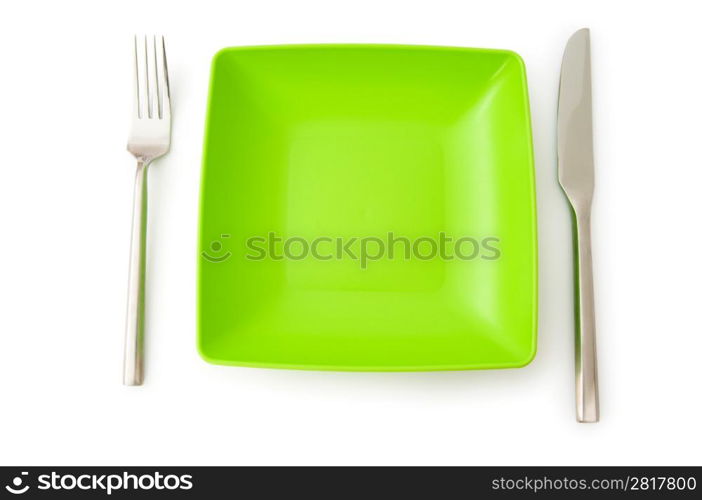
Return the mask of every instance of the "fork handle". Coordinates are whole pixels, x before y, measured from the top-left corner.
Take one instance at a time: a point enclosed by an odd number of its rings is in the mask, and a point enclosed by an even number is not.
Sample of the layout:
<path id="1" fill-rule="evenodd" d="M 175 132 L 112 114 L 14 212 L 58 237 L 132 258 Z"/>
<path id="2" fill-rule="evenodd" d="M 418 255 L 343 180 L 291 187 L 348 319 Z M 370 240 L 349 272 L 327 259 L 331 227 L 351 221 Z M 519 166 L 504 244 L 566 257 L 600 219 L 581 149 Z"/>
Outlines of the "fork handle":
<path id="1" fill-rule="evenodd" d="M 123 383 L 129 386 L 142 385 L 144 376 L 144 311 L 145 277 L 146 238 L 147 216 L 147 172 L 148 162 L 138 160 L 135 180 L 131 237 L 126 324 L 124 352 Z"/>
<path id="2" fill-rule="evenodd" d="M 577 295 L 575 352 L 576 356 L 576 409 L 578 422 L 593 423 L 599 421 L 599 407 L 595 328 L 594 289 L 593 282 L 592 255 L 591 248 L 590 211 L 585 210 L 576 215 L 577 237 L 577 287 L 576 291 Z"/>

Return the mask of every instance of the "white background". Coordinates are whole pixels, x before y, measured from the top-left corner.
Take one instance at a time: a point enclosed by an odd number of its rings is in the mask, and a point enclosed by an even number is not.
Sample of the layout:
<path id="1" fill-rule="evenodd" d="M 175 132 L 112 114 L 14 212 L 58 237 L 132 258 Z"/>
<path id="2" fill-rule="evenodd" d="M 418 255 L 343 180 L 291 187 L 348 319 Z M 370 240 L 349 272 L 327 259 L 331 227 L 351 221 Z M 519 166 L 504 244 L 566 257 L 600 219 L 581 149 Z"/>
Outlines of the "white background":
<path id="1" fill-rule="evenodd" d="M 158 465 L 191 464 L 700 464 L 701 294 L 700 223 L 702 71 L 700 16 L 693 2 L 442 1 L 309 0 L 64 2 L 5 2 L 0 9 L 0 226 L 0 464 L 73 464 Z M 201 150 L 209 66 L 214 51 L 226 46 L 303 42 L 378 42 L 506 48 L 519 52 L 526 62 L 532 107 L 538 190 L 540 265 L 540 323 L 538 356 L 530 366 L 519 370 L 407 374 L 326 373 L 218 367 L 203 363 L 195 349 L 196 233 Z M 570 33 L 589 25 L 592 36 L 597 183 L 594 228 L 602 419 L 598 425 L 576 424 L 574 414 L 571 242 L 568 208 L 556 181 L 555 122 L 560 59 Z M 157 31 L 166 33 L 174 108 L 172 151 L 150 170 L 147 384 L 138 389 L 121 386 L 122 343 L 134 161 L 125 150 L 131 93 L 131 34 Z"/>

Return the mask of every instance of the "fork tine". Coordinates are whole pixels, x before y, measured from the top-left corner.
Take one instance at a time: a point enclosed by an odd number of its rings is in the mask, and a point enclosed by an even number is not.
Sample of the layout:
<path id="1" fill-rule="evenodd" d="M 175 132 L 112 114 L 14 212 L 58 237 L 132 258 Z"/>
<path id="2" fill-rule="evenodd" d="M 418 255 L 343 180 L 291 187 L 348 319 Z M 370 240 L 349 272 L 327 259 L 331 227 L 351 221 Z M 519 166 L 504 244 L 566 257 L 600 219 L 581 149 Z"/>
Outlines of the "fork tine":
<path id="1" fill-rule="evenodd" d="M 153 43 L 145 35 L 144 40 L 145 56 L 147 68 L 148 107 L 148 118 L 158 118 L 157 101 L 157 75 L 155 47 Z"/>
<path id="2" fill-rule="evenodd" d="M 133 98 L 134 115 L 137 119 L 141 117 L 141 106 L 140 81 L 140 73 L 141 73 L 139 65 L 140 60 L 139 56 L 139 52 L 137 36 L 135 34 L 134 39 L 134 63 L 133 67 L 134 73 L 134 100 Z"/>
<path id="3" fill-rule="evenodd" d="M 148 64 L 146 57 L 146 44 L 139 37 L 135 36 L 135 69 L 136 73 L 135 80 L 135 92 L 136 114 L 137 118 L 145 119 L 149 117 L 149 87 Z"/>
<path id="4" fill-rule="evenodd" d="M 153 50 L 154 74 L 155 87 L 153 116 L 156 120 L 162 118 L 161 109 L 161 103 L 162 87 L 160 73 L 160 68 L 162 64 L 161 58 L 157 49 L 157 37 L 153 35 L 150 44 Z"/>
<path id="5" fill-rule="evenodd" d="M 165 42 L 165 38 L 161 35 L 161 50 L 159 51 L 161 58 L 161 62 L 159 66 L 159 84 L 161 103 L 161 118 L 170 118 L 170 93 L 166 53 Z"/>

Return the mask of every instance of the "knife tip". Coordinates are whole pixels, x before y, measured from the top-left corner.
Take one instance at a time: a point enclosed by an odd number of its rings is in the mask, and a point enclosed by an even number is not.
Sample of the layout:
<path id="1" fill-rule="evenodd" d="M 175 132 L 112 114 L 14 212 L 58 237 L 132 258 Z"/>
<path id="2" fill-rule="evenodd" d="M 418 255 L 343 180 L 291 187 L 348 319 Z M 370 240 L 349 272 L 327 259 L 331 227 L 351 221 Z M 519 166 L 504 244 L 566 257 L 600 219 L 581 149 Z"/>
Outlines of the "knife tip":
<path id="1" fill-rule="evenodd" d="M 587 27 L 583 27 L 576 31 L 571 37 L 571 39 L 573 39 L 583 37 L 589 39 L 590 35 L 590 29 Z"/>
<path id="2" fill-rule="evenodd" d="M 589 28 L 581 28 L 572 34 L 568 40 L 565 51 L 564 56 L 565 58 L 566 53 L 574 51 L 578 52 L 582 50 L 589 50 L 590 40 L 590 32 Z"/>

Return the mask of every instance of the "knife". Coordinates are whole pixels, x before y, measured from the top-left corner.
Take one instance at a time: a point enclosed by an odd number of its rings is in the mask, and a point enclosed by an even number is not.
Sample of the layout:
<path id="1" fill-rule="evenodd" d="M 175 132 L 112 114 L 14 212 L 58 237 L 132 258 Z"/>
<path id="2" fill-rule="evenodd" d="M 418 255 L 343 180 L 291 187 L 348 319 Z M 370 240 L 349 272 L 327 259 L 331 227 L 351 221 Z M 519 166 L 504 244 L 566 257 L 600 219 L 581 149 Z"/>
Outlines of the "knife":
<path id="1" fill-rule="evenodd" d="M 559 182 L 572 207 L 575 238 L 574 242 L 576 297 L 575 311 L 576 409 L 578 422 L 590 423 L 599 421 L 599 408 L 595 329 L 595 321 L 590 222 L 594 182 L 590 47 L 590 29 L 584 28 L 574 33 L 567 43 L 563 57 L 561 70 L 558 107 L 558 168 Z"/>

